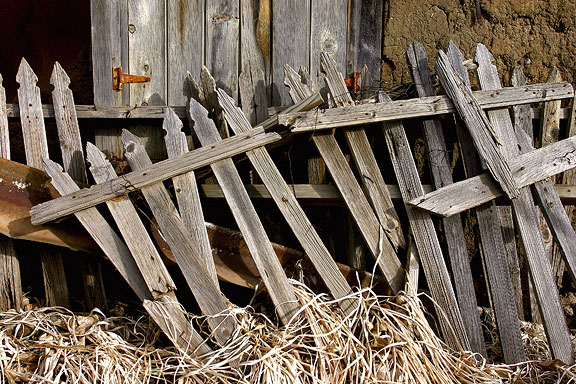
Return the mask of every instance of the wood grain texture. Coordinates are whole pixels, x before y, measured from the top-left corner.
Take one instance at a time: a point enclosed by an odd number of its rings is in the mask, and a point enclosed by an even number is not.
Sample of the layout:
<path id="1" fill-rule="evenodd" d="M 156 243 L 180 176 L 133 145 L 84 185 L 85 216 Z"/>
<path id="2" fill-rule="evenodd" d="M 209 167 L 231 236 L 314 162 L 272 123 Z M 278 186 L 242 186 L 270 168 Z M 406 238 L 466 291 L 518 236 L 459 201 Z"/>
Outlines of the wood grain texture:
<path id="1" fill-rule="evenodd" d="M 539 138 L 542 147 L 558 141 L 560 132 L 560 119 L 561 101 L 552 101 L 543 104 Z M 561 285 L 565 267 L 561 252 L 557 244 L 552 244 L 549 255 L 556 284 L 559 286 Z M 550 83 L 562 81 L 558 68 L 553 67 L 548 80 Z M 554 183 L 556 177 L 551 177 L 550 186 Z M 556 212 L 563 216 L 563 207 Z M 566 229 L 570 229 L 571 235 L 574 236 L 571 225 Z M 568 221 L 567 216 L 565 221 Z"/>
<path id="2" fill-rule="evenodd" d="M 55 115 L 63 161 L 64 169 L 76 182 L 86 184 L 88 183 L 80 133 L 72 91 L 69 89 L 70 79 L 58 62 L 56 62 L 50 80 L 54 88 L 52 95 Z"/>
<path id="3" fill-rule="evenodd" d="M 208 316 L 207 322 L 214 333 L 214 337 L 220 345 L 224 345 L 236 327 L 235 321 L 229 314 L 229 303 L 220 290 L 218 285 L 209 274 L 203 258 L 200 254 L 198 245 L 194 243 L 190 237 L 189 232 L 177 211 L 163 183 L 156 183 L 140 188 L 153 214 L 156 219 L 164 237 L 176 259 L 179 266 L 203 314 Z M 125 155 L 132 169 L 140 170 L 149 168 L 152 164 L 142 145 L 138 143 L 138 138 L 125 129 L 122 135 L 122 139 L 125 146 Z"/>
<path id="4" fill-rule="evenodd" d="M 564 272 L 565 264 L 572 279 L 576 281 L 576 234 L 572 226 L 571 221 L 554 186 L 551 179 L 544 179 L 533 184 L 534 195 L 547 224 L 544 234 L 553 234 L 555 242 L 558 247 L 558 255 L 550 259 L 552 267 L 556 266 L 558 269 L 553 269 L 554 280 L 557 285 L 561 282 L 561 278 Z M 529 137 L 524 131 L 516 131 L 516 138 L 519 144 L 521 154 L 534 150 Z M 563 261 L 558 263 L 558 257 Z M 548 239 L 544 236 L 545 243 Z M 551 256 L 549 252 L 547 256 Z"/>
<path id="5" fill-rule="evenodd" d="M 289 184 L 290 188 L 298 199 L 311 203 L 324 204 L 343 204 L 341 195 L 335 185 L 321 184 Z M 572 184 L 568 185 L 557 184 L 553 186 L 564 204 L 574 204 L 576 201 L 576 185 Z M 251 199 L 268 199 L 272 197 L 263 184 L 244 184 Z M 216 184 L 199 184 L 201 196 L 208 198 L 223 198 L 224 196 L 220 187 Z M 398 186 L 395 184 L 387 184 L 386 186 L 392 199 L 397 201 L 402 199 Z M 423 184 L 424 192 L 428 193 L 434 190 L 433 186 L 429 184 Z M 505 204 L 505 201 L 500 202 Z"/>
<path id="6" fill-rule="evenodd" d="M 7 311 L 10 309 L 14 309 L 18 310 L 22 309 L 22 294 L 23 296 L 20 272 L 20 263 L 12 239 L 3 236 L 0 240 L 0 311 Z"/>
<path id="7" fill-rule="evenodd" d="M 511 207 L 507 206 L 497 206 L 504 246 L 506 250 L 506 257 L 512 290 L 516 307 L 516 311 L 519 320 L 524 320 L 524 315 L 521 278 L 522 278 L 519 260 L 519 256 L 517 250 L 517 238 L 514 223 L 514 219 Z M 495 281 L 505 281 L 503 277 L 499 279 L 495 279 Z M 507 273 L 506 269 L 499 273 Z M 486 252 L 484 256 L 489 256 Z M 496 254 L 495 252 L 490 255 Z"/>
<path id="8" fill-rule="evenodd" d="M 208 272 L 216 284 L 218 284 L 218 280 L 208 236 L 204 222 L 204 216 L 201 205 L 196 179 L 194 172 L 190 172 L 177 176 L 172 179 L 180 214 L 184 223 L 188 229 L 192 241 L 197 244 L 200 255 L 203 259 Z M 171 158 L 188 153 L 188 146 L 185 134 L 181 130 L 183 127 L 181 120 L 176 116 L 172 109 L 168 108 L 166 112 L 166 116 L 163 124 L 163 128 L 166 132 L 165 140 L 168 156 Z"/>
<path id="9" fill-rule="evenodd" d="M 529 189 L 523 188 L 519 197 L 512 200 L 512 206 L 526 254 L 530 272 L 538 300 L 542 318 L 553 357 L 560 359 L 571 365 L 574 360 L 574 353 L 559 296 L 553 279 L 552 272 L 549 262 L 543 256 L 545 251 L 541 234 L 539 230 L 538 216 Z M 496 135 L 504 144 L 503 153 L 507 160 L 519 156 L 518 142 L 514 134 L 509 112 L 505 110 L 488 111 L 488 116 L 492 122 Z M 501 87 L 499 78 L 496 68 L 491 62 L 493 58 L 491 54 L 484 45 L 478 44 L 475 58 L 478 65 L 478 76 L 481 87 L 485 89 L 497 89 Z"/>
<path id="10" fill-rule="evenodd" d="M 281 136 L 276 133 L 264 133 L 262 129 L 256 129 L 251 132 L 226 139 L 219 143 L 192 151 L 186 154 L 154 164 L 150 168 L 140 171 L 133 171 L 108 182 L 92 186 L 71 194 L 31 207 L 31 218 L 34 224 L 44 223 L 96 205 L 117 197 L 126 195 L 130 191 L 180 175 L 208 165 L 219 160 L 230 157 L 254 148 L 279 140 Z"/>
<path id="11" fill-rule="evenodd" d="M 8 116 L 6 101 L 6 96 L 5 89 L 2 84 L 3 80 L 1 73 L 0 76 L 0 157 L 5 159 L 9 159 L 11 158 L 9 133 Z"/>
<path id="12" fill-rule="evenodd" d="M 570 106 L 571 112 L 571 116 L 568 120 L 567 135 L 569 137 L 576 135 L 576 103 L 573 98 Z M 562 177 L 562 184 L 571 184 L 576 183 L 576 169 L 570 169 L 572 170 L 565 171 Z M 572 223 L 574 216 L 574 205 L 567 205 L 565 207 L 568 218 Z M 562 200 L 563 195 L 557 190 L 558 193 Z M 576 281 L 574 276 L 571 274 L 572 281 Z"/>
<path id="13" fill-rule="evenodd" d="M 339 299 L 350 294 L 352 290 L 339 270 L 335 262 L 297 200 L 293 192 L 287 184 L 265 148 L 257 148 L 246 153 L 248 157 L 272 196 L 276 204 L 300 243 L 306 254 L 308 256 L 333 297 Z M 241 111 L 234 104 L 233 100 L 223 91 L 219 89 L 219 101 L 225 113 L 225 117 L 231 128 L 236 134 L 252 130 L 251 125 Z M 355 302 L 351 300 L 342 300 L 339 305 L 347 315 L 356 308 Z"/>
<path id="14" fill-rule="evenodd" d="M 384 180 L 368 138 L 363 128 L 346 128 L 343 133 L 350 150 L 367 196 L 388 239 L 395 249 L 405 246 L 405 241 L 399 218 L 386 188 Z M 337 69 L 337 63 L 329 57 L 328 53 L 322 53 L 321 57 L 323 70 L 326 74 L 326 82 L 333 100 L 336 106 L 347 106 L 354 105 L 353 100 L 347 89 L 343 76 Z"/>
<path id="15" fill-rule="evenodd" d="M 206 2 L 206 65 L 214 76 L 218 88 L 224 89 L 229 93 L 237 100 L 238 84 L 239 52 L 238 47 L 240 40 L 240 0 L 211 0 Z"/>
<path id="16" fill-rule="evenodd" d="M 380 86 L 383 21 L 384 0 L 352 0 L 350 3 L 350 16 L 348 22 L 348 44 L 346 73 L 351 73 L 360 71 L 363 66 L 367 65 L 367 72 L 372 80 L 368 85 L 370 93 L 374 93 L 376 89 Z M 367 96 L 368 92 L 363 92 L 363 97 Z"/>
<path id="17" fill-rule="evenodd" d="M 265 285 L 276 308 L 279 318 L 284 324 L 288 323 L 298 310 L 299 306 L 291 286 L 274 252 L 270 242 L 251 202 L 231 158 L 210 164 L 212 169 L 219 183 L 223 190 L 237 224 L 244 237 Z M 190 99 L 190 119 L 194 121 L 194 129 L 202 145 L 209 146 L 221 140 L 214 122 L 208 118 L 206 110 L 196 100 Z"/>
<path id="18" fill-rule="evenodd" d="M 272 76 L 272 105 L 277 105 L 286 106 L 291 104 L 291 100 L 287 89 L 284 85 L 284 65 L 288 64 L 293 68 L 298 68 L 302 65 L 309 67 L 310 63 L 310 14 L 311 0 L 285 0 L 285 1 L 272 1 L 272 64 L 271 68 Z"/>
<path id="19" fill-rule="evenodd" d="M 164 265 L 147 231 L 139 217 L 129 197 L 125 196 L 117 200 L 111 200 L 106 203 L 118 228 L 134 258 L 137 265 L 140 270 L 150 292 L 155 296 L 176 290 L 176 287 Z M 104 155 L 95 145 L 87 143 L 87 158 L 90 165 L 90 171 L 96 183 L 106 182 L 117 177 L 112 165 L 106 160 Z"/>
<path id="20" fill-rule="evenodd" d="M 0 310 L 6 311 L 12 308 L 20 309 L 22 305 L 22 294 L 19 259 L 14 246 L 12 239 L 2 236 L 0 239 Z M 0 158 L 9 159 L 11 155 L 10 148 L 9 130 L 5 90 L 2 84 L 3 79 L 0 73 Z"/>
<path id="21" fill-rule="evenodd" d="M 18 90 L 18 98 L 20 109 L 22 113 L 20 117 L 27 165 L 41 169 L 43 160 L 49 157 L 48 148 L 40 95 L 40 89 L 36 85 L 38 79 L 26 60 L 22 57 L 16 79 L 20 86 Z M 55 305 L 69 307 L 69 298 L 65 272 L 64 273 L 61 249 L 45 247 L 37 250 L 41 255 L 42 268 L 44 279 L 44 287 L 47 305 Z"/>
<path id="22" fill-rule="evenodd" d="M 390 243 L 384 235 L 384 231 L 354 175 L 340 147 L 332 134 L 325 132 L 311 136 L 314 143 L 331 174 L 333 179 L 358 227 L 372 255 L 377 261 L 378 266 L 393 291 L 397 292 L 403 288 L 404 282 L 404 272 L 401 264 L 397 257 L 393 248 Z M 295 77 L 293 72 L 287 67 L 285 84 L 294 84 L 294 88 L 290 87 L 290 95 L 294 97 L 294 101 L 301 101 L 311 89 L 299 83 L 300 76 Z"/>
<path id="23" fill-rule="evenodd" d="M 487 172 L 483 174 L 466 179 L 444 187 L 408 202 L 408 204 L 441 216 L 451 216 L 505 195 Z M 543 148 L 537 149 L 513 158 L 509 162 L 517 187 L 525 187 L 554 175 L 573 168 L 576 164 L 576 157 L 574 152 L 576 148 L 576 138 L 568 138 Z"/>
<path id="24" fill-rule="evenodd" d="M 428 213 L 406 206 L 406 210 L 416 245 L 432 297 L 442 312 L 444 316 L 439 316 L 439 323 L 442 334 L 447 344 L 453 348 L 469 350 L 470 345 L 456 297 L 453 289 L 433 222 Z M 395 122 L 382 124 L 388 150 L 404 201 L 410 200 L 424 193 L 406 135 L 402 123 Z M 388 96 L 382 92 L 379 96 L 381 102 L 386 102 L 390 100 Z"/>
<path id="25" fill-rule="evenodd" d="M 512 107 L 514 119 L 514 127 L 515 131 L 523 130 L 530 136 L 532 143 L 534 138 L 530 105 L 523 104 L 521 105 L 517 105 Z M 511 78 L 511 83 L 513 87 L 521 87 L 527 85 L 527 80 L 525 75 L 520 67 L 516 66 L 513 70 Z"/>
<path id="26" fill-rule="evenodd" d="M 166 1 L 166 16 L 167 72 L 167 104 L 173 106 L 184 106 L 187 100 L 184 90 L 184 81 L 188 71 L 195 77 L 199 78 L 204 56 L 204 23 L 205 1 L 200 0 L 194 1 Z"/>
<path id="27" fill-rule="evenodd" d="M 513 284 L 512 272 L 519 270 L 510 268 L 510 265 L 519 265 L 516 253 L 516 239 L 514 235 L 512 213 L 509 207 L 497 207 L 493 201 L 475 208 L 475 213 L 478 224 L 479 239 L 483 266 L 486 276 L 487 288 L 490 293 L 490 300 L 494 313 L 504 359 L 508 362 L 521 361 L 525 359 L 521 337 L 518 311 L 522 314 L 521 289 L 520 282 L 516 280 L 518 284 Z M 483 171 L 482 162 L 474 149 L 470 135 L 459 130 L 459 138 L 463 149 L 462 153 L 463 161 L 468 177 L 474 176 Z M 463 64 L 464 57 L 452 41 L 449 46 L 447 57 L 455 70 L 468 87 L 470 83 L 468 72 Z M 520 293 L 520 307 L 518 308 L 518 297 L 513 294 Z M 517 280 L 521 277 L 516 275 Z"/>
<path id="28" fill-rule="evenodd" d="M 119 106 L 97 105 L 76 105 L 77 117 L 80 119 L 163 119 L 166 106 Z M 20 118 L 19 106 L 16 104 L 7 104 L 6 107 L 8 118 Z M 272 106 L 268 106 L 268 115 L 283 114 L 287 113 L 286 107 Z M 54 110 L 52 104 L 43 104 L 42 109 L 45 118 L 54 118 Z M 179 118 L 185 118 L 187 114 L 184 106 L 171 106 Z M 570 113 L 569 108 L 562 108 L 560 115 L 561 120 L 568 120 Z M 541 109 L 531 108 L 532 119 L 539 120 L 541 113 Z M 520 102 L 520 99 L 514 99 L 512 103 Z M 560 98 L 567 98 L 570 96 L 563 96 Z"/>
<path id="29" fill-rule="evenodd" d="M 265 11 L 260 11 L 261 8 L 269 9 L 269 2 L 264 1 L 260 1 L 259 9 L 255 9 L 257 3 L 252 0 L 240 0 L 240 64 L 241 72 L 247 74 L 254 70 L 258 72 L 262 70 L 262 78 L 264 89 L 265 100 L 267 105 L 267 101 L 266 88 L 269 84 L 269 76 L 265 76 L 267 72 L 264 52 L 267 52 L 267 60 L 269 60 L 269 47 L 262 38 L 262 34 L 258 35 L 257 30 L 258 26 L 262 26 L 266 17 Z M 263 53 L 262 44 L 265 48 Z M 269 29 L 268 31 L 268 41 L 269 39 Z M 255 21 L 258 20 L 258 25 Z"/>
<path id="30" fill-rule="evenodd" d="M 69 89 L 70 79 L 58 62 L 56 61 L 50 80 L 54 87 L 52 97 L 64 170 L 70 175 L 75 182 L 84 185 L 88 183 L 81 138 L 72 91 Z M 81 269 L 85 295 L 85 304 L 87 309 L 98 308 L 106 312 L 108 308 L 101 268 L 96 261 L 88 260 L 85 253 L 80 259 Z"/>
<path id="31" fill-rule="evenodd" d="M 447 96 L 435 96 L 422 98 L 405 100 L 398 100 L 382 105 L 378 103 L 370 104 L 363 104 L 355 106 L 300 113 L 283 113 L 278 116 L 279 124 L 291 126 L 293 132 L 310 132 L 359 125 L 372 124 L 378 122 L 402 120 L 420 117 L 429 117 L 456 112 L 454 105 Z M 477 91 L 472 93 L 483 109 L 491 109 L 529 103 L 568 98 L 573 97 L 574 93 L 571 85 L 567 83 L 553 84 L 537 84 L 519 88 L 504 88 L 498 91 Z"/>
<path id="32" fill-rule="evenodd" d="M 511 198 L 519 197 L 519 192 L 512 175 L 512 171 L 502 155 L 502 144 L 498 141 L 493 127 L 484 114 L 478 102 L 474 97 L 470 88 L 465 85 L 452 68 L 448 58 L 444 52 L 440 51 L 437 58 L 435 67 L 441 82 L 444 88 L 455 105 L 460 116 L 466 124 L 469 131 L 472 137 L 476 148 L 480 156 L 485 162 L 487 168 L 504 191 Z"/>
<path id="33" fill-rule="evenodd" d="M 146 76 L 151 78 L 150 82 L 125 85 L 130 89 L 129 105 L 165 105 L 167 100 L 166 87 L 166 81 L 167 67 L 165 51 L 166 41 L 166 12 L 164 0 L 127 0 L 129 31 L 128 38 L 129 50 L 129 66 L 123 70 L 132 75 Z"/>
<path id="34" fill-rule="evenodd" d="M 127 94 L 127 90 L 124 92 L 117 92 L 112 89 L 112 71 L 113 67 L 119 67 L 123 65 L 122 61 L 121 32 L 122 26 L 120 21 L 122 14 L 127 14 L 125 0 L 91 0 L 90 4 L 92 32 L 92 57 L 94 93 L 94 101 L 96 105 L 117 105 L 122 104 L 123 93 Z"/>
<path id="35" fill-rule="evenodd" d="M 450 260 L 456 293 L 463 321 L 466 328 L 472 351 L 487 356 L 480 319 L 476 310 L 477 304 L 464 231 L 461 220 L 457 214 L 442 221 L 446 239 L 448 255 Z M 434 119 L 427 119 L 422 122 L 431 172 L 435 188 L 441 188 L 446 185 L 453 184 L 452 172 L 444 137 L 443 129 L 440 120 Z M 424 46 L 418 42 L 414 42 L 408 47 L 407 56 L 417 93 L 420 97 L 433 95 L 432 78 Z"/>
<path id="36" fill-rule="evenodd" d="M 119 200 L 106 202 L 108 207 L 135 260 L 149 291 L 155 297 L 154 301 L 144 300 L 144 305 L 154 320 L 177 347 L 186 351 L 194 349 L 193 353 L 203 353 L 209 350 L 198 333 L 194 329 L 191 323 L 187 319 L 183 308 L 178 302 L 174 294 L 176 287 L 132 203 L 127 195 Z M 90 170 L 97 183 L 104 182 L 117 177 L 112 165 L 105 159 L 104 155 L 94 144 L 88 143 L 87 150 L 88 160 L 91 164 Z M 157 307 L 162 303 L 162 308 Z"/>
<path id="37" fill-rule="evenodd" d="M 124 87 L 123 91 L 115 91 L 112 87 L 112 71 L 114 67 L 123 67 L 126 71 L 129 67 L 128 58 L 128 12 L 126 0 L 90 0 L 92 35 L 92 54 L 94 101 L 95 105 L 102 106 L 111 106 L 129 104 L 129 87 Z M 103 126 L 95 129 L 95 144 L 108 155 L 122 157 L 122 147 L 119 138 L 120 132 L 119 128 Z"/>
<path id="38" fill-rule="evenodd" d="M 152 297 L 146 286 L 144 279 L 127 247 L 110 226 L 96 208 L 90 208 L 85 210 L 77 212 L 75 215 L 88 232 L 141 300 L 147 299 L 151 299 Z M 46 172 L 52 179 L 52 184 L 60 194 L 65 195 L 73 192 L 79 189 L 70 176 L 66 174 L 58 164 L 46 158 L 43 165 Z"/>
<path id="39" fill-rule="evenodd" d="M 38 79 L 25 59 L 23 58 L 19 67 L 16 79 L 20 86 L 18 90 L 18 98 L 19 102 L 22 131 L 26 156 L 27 165 L 40 169 L 42 169 L 42 162 L 44 158 L 48 158 L 48 148 L 44 122 L 41 105 L 40 90 L 36 85 Z"/>
<path id="40" fill-rule="evenodd" d="M 268 107 L 266 89 L 265 72 L 252 61 L 244 65 L 244 69 L 239 78 L 239 87 L 240 99 L 243 113 L 246 115 L 251 125 L 254 126 L 268 119 Z"/>
<path id="41" fill-rule="evenodd" d="M 345 71 L 346 67 L 347 18 L 348 14 L 348 0 L 315 0 L 311 2 L 311 14 L 310 59 L 310 67 L 311 81 L 315 83 L 321 90 L 326 87 L 321 63 L 323 55 L 327 55 L 335 62 L 335 67 Z M 346 88 L 344 93 L 348 93 Z"/>

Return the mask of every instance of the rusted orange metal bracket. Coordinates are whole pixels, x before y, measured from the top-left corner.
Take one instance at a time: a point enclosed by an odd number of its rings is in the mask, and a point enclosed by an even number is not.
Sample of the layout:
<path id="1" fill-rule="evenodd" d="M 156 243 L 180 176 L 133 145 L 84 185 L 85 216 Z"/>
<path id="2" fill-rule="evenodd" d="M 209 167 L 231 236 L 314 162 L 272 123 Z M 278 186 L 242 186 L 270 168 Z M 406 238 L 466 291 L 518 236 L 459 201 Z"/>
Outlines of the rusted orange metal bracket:
<path id="1" fill-rule="evenodd" d="M 358 80 L 360 76 L 361 72 L 353 72 L 353 76 L 354 77 L 345 79 L 345 83 L 348 88 L 352 88 L 353 92 L 357 93 L 359 89 Z"/>
<path id="2" fill-rule="evenodd" d="M 122 67 L 113 67 L 113 90 L 122 90 L 123 84 L 128 83 L 137 83 L 148 82 L 152 79 L 150 77 L 125 74 L 122 71 Z"/>

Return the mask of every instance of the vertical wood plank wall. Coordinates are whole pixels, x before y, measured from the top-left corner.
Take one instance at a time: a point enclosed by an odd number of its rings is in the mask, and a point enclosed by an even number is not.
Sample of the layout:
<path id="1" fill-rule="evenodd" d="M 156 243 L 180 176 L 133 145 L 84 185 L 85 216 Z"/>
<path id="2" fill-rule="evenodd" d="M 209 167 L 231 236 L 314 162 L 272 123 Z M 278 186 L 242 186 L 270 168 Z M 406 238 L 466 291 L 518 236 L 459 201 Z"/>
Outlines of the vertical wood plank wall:
<path id="1" fill-rule="evenodd" d="M 219 85 L 238 101 L 238 76 L 251 60 L 259 67 L 265 69 L 267 84 L 270 90 L 268 104 L 279 106 L 292 104 L 284 83 L 284 63 L 297 69 L 302 65 L 308 67 L 312 79 L 322 88 L 320 68 L 320 52 L 328 52 L 344 74 L 359 72 L 364 64 L 368 66 L 374 79 L 379 79 L 383 0 L 178 0 L 91 0 L 95 105 L 184 105 L 186 100 L 183 85 L 187 71 L 198 80 L 202 64 L 206 65 Z M 112 67 L 122 66 L 124 73 L 151 77 L 150 83 L 125 85 L 123 91 L 112 91 Z M 97 145 L 106 152 L 112 152 L 117 156 L 122 153 L 120 144 L 112 137 L 115 130 L 107 133 L 101 129 L 102 136 L 97 141 Z"/>

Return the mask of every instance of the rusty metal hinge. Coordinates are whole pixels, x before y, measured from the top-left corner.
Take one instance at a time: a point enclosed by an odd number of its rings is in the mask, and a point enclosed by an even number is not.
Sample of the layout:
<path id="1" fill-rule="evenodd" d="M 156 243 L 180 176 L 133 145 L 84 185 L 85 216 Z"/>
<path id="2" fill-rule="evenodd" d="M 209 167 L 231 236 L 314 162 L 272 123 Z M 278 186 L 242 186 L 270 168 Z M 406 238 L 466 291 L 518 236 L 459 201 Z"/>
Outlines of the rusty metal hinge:
<path id="1" fill-rule="evenodd" d="M 137 83 L 148 82 L 151 80 L 150 77 L 142 76 L 131 75 L 122 73 L 122 67 L 113 67 L 113 90 L 122 90 L 122 85 L 126 83 Z"/>
<path id="2" fill-rule="evenodd" d="M 359 88 L 358 80 L 360 76 L 361 72 L 353 72 L 353 76 L 354 77 L 345 79 L 345 82 L 347 87 L 352 89 L 354 93 L 358 92 Z"/>

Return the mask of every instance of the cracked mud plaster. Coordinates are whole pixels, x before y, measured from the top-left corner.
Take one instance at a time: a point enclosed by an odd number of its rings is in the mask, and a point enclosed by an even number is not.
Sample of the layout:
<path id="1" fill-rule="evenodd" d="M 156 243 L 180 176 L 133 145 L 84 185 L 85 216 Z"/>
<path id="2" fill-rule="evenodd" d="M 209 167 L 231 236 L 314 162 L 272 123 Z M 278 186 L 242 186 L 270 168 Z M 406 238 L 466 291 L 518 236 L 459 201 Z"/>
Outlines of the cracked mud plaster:
<path id="1" fill-rule="evenodd" d="M 405 52 L 411 42 L 417 40 L 424 44 L 428 52 L 430 64 L 434 63 L 435 56 L 438 49 L 446 50 L 450 39 L 455 42 L 467 59 L 473 58 L 477 43 L 484 43 L 492 52 L 504 85 L 509 85 L 511 72 L 515 65 L 521 66 L 530 83 L 546 82 L 551 68 L 555 65 L 559 67 L 563 80 L 576 83 L 576 2 L 572 0 L 467 0 L 463 1 L 445 0 L 387 0 L 385 18 L 382 67 L 383 71 L 382 79 L 384 86 L 412 81 L 406 61 Z M 479 5 L 478 11 L 476 7 L 477 1 Z"/>

